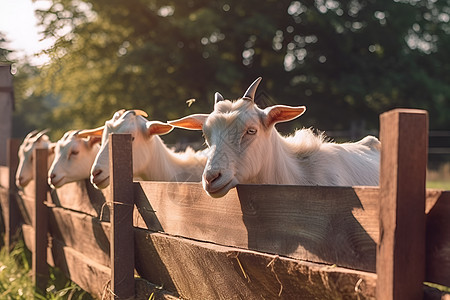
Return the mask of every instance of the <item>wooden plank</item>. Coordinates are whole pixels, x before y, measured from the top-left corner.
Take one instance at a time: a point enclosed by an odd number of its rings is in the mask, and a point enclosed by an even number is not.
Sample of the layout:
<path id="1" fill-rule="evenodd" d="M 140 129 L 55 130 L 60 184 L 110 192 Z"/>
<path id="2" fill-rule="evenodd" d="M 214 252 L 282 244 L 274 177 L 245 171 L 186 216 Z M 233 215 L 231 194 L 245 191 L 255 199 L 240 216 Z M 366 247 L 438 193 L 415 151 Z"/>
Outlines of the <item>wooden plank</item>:
<path id="1" fill-rule="evenodd" d="M 35 159 L 34 171 L 35 185 L 35 212 L 33 220 L 34 236 L 34 248 L 32 254 L 32 275 L 36 288 L 41 291 L 45 291 L 48 279 L 47 254 L 47 249 L 48 241 L 47 237 L 48 227 L 48 211 L 47 207 L 44 203 L 47 199 L 48 184 L 47 183 L 47 162 L 48 156 L 47 149 L 35 149 L 34 155 Z"/>
<path id="2" fill-rule="evenodd" d="M 8 172 L 8 200 L 5 206 L 1 206 L 4 211 L 5 230 L 5 245 L 7 249 L 12 250 L 14 246 L 14 236 L 16 236 L 19 228 L 20 220 L 20 213 L 18 205 L 16 199 L 15 195 L 17 192 L 17 188 L 15 184 L 15 177 L 19 161 L 18 160 L 18 155 L 17 155 L 20 144 L 20 140 L 16 139 L 9 139 L 7 145 L 7 154 Z"/>
<path id="3" fill-rule="evenodd" d="M 380 136 L 382 147 L 380 173 L 380 240 L 377 249 L 377 299 L 423 299 L 423 288 L 422 284 L 425 278 L 425 184 L 428 138 L 428 116 L 426 111 L 401 109 L 396 109 L 380 115 Z"/>
<path id="4" fill-rule="evenodd" d="M 110 244 L 109 242 L 110 224 L 88 215 L 61 208 L 55 207 L 50 209 L 49 218 L 49 231 L 53 239 L 59 240 L 66 246 L 70 247 L 88 257 L 92 260 L 106 267 L 110 267 Z"/>
<path id="5" fill-rule="evenodd" d="M 283 255 L 290 257 L 317 262 L 328 263 L 368 271 L 375 271 L 376 243 L 378 239 L 378 188 L 318 187 L 270 185 L 239 185 L 237 191 L 233 189 L 224 198 L 216 199 L 209 197 L 203 190 L 200 183 L 172 183 L 140 182 L 134 185 L 137 210 L 134 218 L 135 226 L 205 241 Z"/>
<path id="6" fill-rule="evenodd" d="M 25 194 L 24 195 L 23 191 L 18 191 L 16 195 L 15 196 L 16 202 L 18 205 L 22 219 L 25 224 L 32 225 L 33 219 L 35 212 L 34 205 L 35 207 L 34 195 L 33 197 Z M 34 186 L 34 182 L 33 180 L 33 184 Z"/>
<path id="7" fill-rule="evenodd" d="M 57 240 L 52 240 L 51 251 L 54 265 L 61 269 L 66 276 L 76 283 L 83 289 L 99 299 L 107 299 L 103 297 L 108 294 L 108 287 L 110 279 L 111 270 L 108 268 L 92 260 L 87 256 L 67 246 Z"/>
<path id="8" fill-rule="evenodd" d="M 25 244 L 25 245 L 30 252 L 33 252 L 34 246 L 34 230 L 32 226 L 31 225 L 23 224 L 22 225 L 22 231 Z"/>
<path id="9" fill-rule="evenodd" d="M 184 299 L 298 299 L 300 294 L 305 299 L 374 299 L 376 275 L 372 273 L 343 269 L 338 267 L 312 263 L 230 247 L 217 245 L 158 233 L 154 233 L 141 229 L 135 229 L 136 245 L 136 267 L 140 276 L 158 285 L 162 285 L 166 289 L 176 292 Z"/>
<path id="10" fill-rule="evenodd" d="M 91 184 L 88 179 L 85 180 L 79 181 L 66 184 L 60 188 L 51 190 L 51 200 L 56 206 L 61 207 L 68 208 L 72 210 L 82 212 L 97 217 L 102 216 L 104 219 L 109 220 L 109 208 L 106 204 L 106 198 L 110 194 L 108 189 L 100 191 L 94 188 Z"/>
<path id="11" fill-rule="evenodd" d="M 445 192 L 436 190 L 435 191 L 429 190 L 427 192 L 427 196 L 426 243 L 426 281 L 440 284 L 446 286 L 450 286 L 450 202 L 450 191 Z"/>
<path id="12" fill-rule="evenodd" d="M 111 231 L 111 292 L 111 299 L 134 299 L 135 294 L 134 279 L 134 246 L 133 223 L 133 209 L 134 205 L 133 194 L 133 168 L 132 159 L 131 134 L 112 134 L 109 136 L 110 174 L 110 188 L 111 196 L 110 209 Z"/>

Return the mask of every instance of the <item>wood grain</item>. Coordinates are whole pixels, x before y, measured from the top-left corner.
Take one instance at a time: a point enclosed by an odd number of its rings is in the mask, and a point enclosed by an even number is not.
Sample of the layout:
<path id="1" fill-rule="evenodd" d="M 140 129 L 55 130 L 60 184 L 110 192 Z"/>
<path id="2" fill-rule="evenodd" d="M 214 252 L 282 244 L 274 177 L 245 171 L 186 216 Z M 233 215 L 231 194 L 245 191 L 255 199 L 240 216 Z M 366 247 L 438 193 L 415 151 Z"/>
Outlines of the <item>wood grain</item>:
<path id="1" fill-rule="evenodd" d="M 7 143 L 7 150 L 8 178 L 8 197 L 6 203 L 2 206 L 2 210 L 4 210 L 5 238 L 5 245 L 10 252 L 14 246 L 14 237 L 17 236 L 17 232 L 19 228 L 20 220 L 20 213 L 17 202 L 15 198 L 15 194 L 17 193 L 17 188 L 15 184 L 15 177 L 19 162 L 17 154 L 21 142 L 17 139 L 9 139 Z"/>
<path id="2" fill-rule="evenodd" d="M 88 179 L 66 184 L 59 188 L 51 190 L 51 202 L 57 206 L 62 207 L 81 212 L 97 217 L 102 216 L 105 220 L 109 220 L 109 207 L 105 205 L 106 201 L 109 196 L 109 191 L 108 189 L 100 191 L 94 188 L 91 184 Z"/>
<path id="3" fill-rule="evenodd" d="M 48 184 L 47 183 L 47 169 L 48 149 L 35 149 L 34 152 L 35 162 L 34 166 L 35 190 L 35 201 L 33 222 L 34 236 L 34 248 L 32 254 L 32 276 L 36 288 L 42 292 L 45 291 L 48 279 L 47 254 L 47 249 L 48 241 L 47 237 L 48 227 L 48 211 L 47 207 L 44 203 L 47 199 Z"/>
<path id="4" fill-rule="evenodd" d="M 375 188 L 308 187 L 296 186 L 264 185 L 242 185 L 230 191 L 224 198 L 216 199 L 209 197 L 198 183 L 170 183 L 140 182 L 134 185 L 137 210 L 135 214 L 135 226 L 201 240 L 209 241 L 220 244 L 245 248 L 317 262 L 336 264 L 357 269 L 371 271 L 375 270 L 375 248 L 378 237 L 377 207 L 379 191 Z"/>
<path id="5" fill-rule="evenodd" d="M 450 191 L 428 190 L 427 193 L 427 201 L 426 236 L 426 281 L 440 284 L 446 286 L 450 286 L 450 202 Z"/>
<path id="6" fill-rule="evenodd" d="M 54 239 L 58 240 L 66 246 L 70 247 L 88 257 L 92 260 L 106 267 L 110 267 L 110 224 L 106 222 L 102 222 L 97 218 L 81 213 L 68 210 L 63 208 L 56 207 L 50 209 L 49 218 L 49 231 Z"/>
<path id="7" fill-rule="evenodd" d="M 377 251 L 377 273 L 378 277 L 377 294 L 377 299 L 423 299 L 423 288 L 422 284 L 425 279 L 425 235 L 426 231 L 425 214 L 425 183 L 428 141 L 428 115 L 426 111 L 401 109 L 397 109 L 381 114 L 380 119 L 380 137 L 382 146 L 380 172 L 380 239 Z"/>
<path id="8" fill-rule="evenodd" d="M 223 246 L 156 233 L 141 229 L 135 229 L 136 242 L 140 246 L 137 250 L 137 269 L 142 277 L 169 290 L 176 291 L 182 298 L 193 299 L 227 299 L 231 297 L 237 299 L 297 299 L 301 294 L 303 299 L 368 299 L 374 299 L 376 275 L 371 273 L 349 270 L 312 263 L 230 247 Z"/>
<path id="9" fill-rule="evenodd" d="M 133 171 L 131 138 L 131 134 L 110 134 L 109 138 L 110 172 L 110 190 L 111 194 L 110 211 L 111 230 L 110 235 L 111 271 L 111 289 L 113 293 L 112 299 L 134 299 L 135 294 L 134 279 L 134 253 L 133 214 L 134 203 L 133 194 Z"/>

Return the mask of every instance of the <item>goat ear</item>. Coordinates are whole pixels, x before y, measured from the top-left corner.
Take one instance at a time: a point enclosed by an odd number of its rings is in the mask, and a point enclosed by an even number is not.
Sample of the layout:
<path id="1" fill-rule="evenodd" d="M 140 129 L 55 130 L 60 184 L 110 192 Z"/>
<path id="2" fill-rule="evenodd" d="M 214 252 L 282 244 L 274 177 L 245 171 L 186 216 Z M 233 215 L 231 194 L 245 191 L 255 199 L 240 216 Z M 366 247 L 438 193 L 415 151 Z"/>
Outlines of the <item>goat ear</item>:
<path id="1" fill-rule="evenodd" d="M 81 138 L 92 137 L 101 137 L 103 133 L 104 127 L 105 126 L 102 126 L 94 129 L 90 129 L 82 130 L 77 133 L 77 136 Z"/>
<path id="2" fill-rule="evenodd" d="M 267 127 L 275 124 L 280 122 L 284 122 L 292 120 L 302 115 L 306 111 L 306 107 L 302 106 L 294 107 L 282 105 L 277 105 L 266 108 L 264 111 L 266 115 L 265 120 L 265 124 Z"/>
<path id="3" fill-rule="evenodd" d="M 101 136 L 89 136 L 87 143 L 90 148 L 91 148 L 96 144 L 101 142 L 102 138 Z"/>
<path id="4" fill-rule="evenodd" d="M 173 130 L 173 126 L 169 125 L 169 124 L 157 121 L 149 121 L 151 122 L 147 122 L 146 124 L 148 135 L 161 135 L 166 134 Z"/>
<path id="5" fill-rule="evenodd" d="M 170 121 L 166 122 L 175 127 L 187 129 L 192 130 L 202 130 L 202 127 L 207 118 L 208 118 L 209 114 L 193 114 L 177 120 Z"/>

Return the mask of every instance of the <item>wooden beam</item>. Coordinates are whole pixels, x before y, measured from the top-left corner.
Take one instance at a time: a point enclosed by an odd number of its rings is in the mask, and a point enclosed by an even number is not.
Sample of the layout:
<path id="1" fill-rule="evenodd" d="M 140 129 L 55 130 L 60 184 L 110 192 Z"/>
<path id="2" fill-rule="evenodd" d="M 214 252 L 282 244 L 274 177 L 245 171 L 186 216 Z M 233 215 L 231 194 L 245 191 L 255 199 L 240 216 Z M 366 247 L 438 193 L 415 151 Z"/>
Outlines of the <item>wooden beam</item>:
<path id="1" fill-rule="evenodd" d="M 428 135 L 428 116 L 427 111 L 403 109 L 396 109 L 385 113 L 380 116 L 380 136 L 382 147 L 380 173 L 380 207 L 379 211 L 380 229 L 380 237 L 377 249 L 377 299 L 394 299 L 398 300 L 407 299 L 423 299 L 423 283 L 425 276 L 425 184 L 427 157 Z"/>
<path id="2" fill-rule="evenodd" d="M 379 193 L 377 187 L 328 187 L 281 185 L 240 185 L 221 199 L 213 199 L 205 193 L 200 183 L 181 183 L 139 182 L 134 185 L 137 211 L 135 217 L 135 226 L 174 235 L 270 253 L 275 253 L 298 259 L 331 264 L 367 271 L 375 272 L 376 246 L 378 239 L 378 213 Z"/>
<path id="3" fill-rule="evenodd" d="M 35 203 L 34 216 L 32 219 L 34 231 L 34 248 L 32 252 L 32 273 L 33 281 L 37 290 L 45 291 L 48 279 L 47 252 L 48 240 L 47 236 L 48 228 L 48 209 L 44 202 L 47 200 L 47 193 L 49 189 L 47 181 L 47 171 L 48 149 L 34 149 L 34 171 L 35 193 Z"/>
<path id="4" fill-rule="evenodd" d="M 312 263 L 254 251 L 181 238 L 159 233 L 154 233 L 141 229 L 135 229 L 136 244 L 140 246 L 136 250 L 136 267 L 141 277 L 161 286 L 170 291 L 177 293 L 183 299 L 227 299 L 231 298 L 240 299 L 373 299 L 375 292 L 376 275 L 372 273 L 346 269 L 334 266 Z"/>
<path id="5" fill-rule="evenodd" d="M 17 189 L 15 182 L 15 177 L 18 165 L 18 151 L 20 144 L 20 140 L 16 139 L 9 139 L 7 146 L 7 160 L 9 172 L 8 177 L 8 189 L 9 191 L 7 204 L 2 208 L 6 211 L 4 212 L 5 220 L 5 244 L 8 250 L 11 251 L 14 245 L 13 241 L 19 227 L 20 221 L 20 213 L 16 199 Z"/>
<path id="6" fill-rule="evenodd" d="M 131 134 L 110 134 L 109 139 L 110 143 L 109 147 L 110 161 L 110 182 L 111 200 L 110 205 L 111 239 L 111 299 L 134 299 L 135 292 L 134 283 L 134 245 L 133 222 L 133 209 L 134 205 L 133 186 L 132 155 Z"/>

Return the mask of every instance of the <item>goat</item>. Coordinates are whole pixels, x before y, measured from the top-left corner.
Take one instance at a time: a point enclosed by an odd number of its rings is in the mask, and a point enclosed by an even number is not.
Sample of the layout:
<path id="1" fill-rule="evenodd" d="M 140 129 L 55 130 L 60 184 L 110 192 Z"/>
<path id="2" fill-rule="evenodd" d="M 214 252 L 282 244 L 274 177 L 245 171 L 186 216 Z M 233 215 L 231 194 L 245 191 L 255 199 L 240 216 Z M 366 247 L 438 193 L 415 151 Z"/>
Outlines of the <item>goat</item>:
<path id="1" fill-rule="evenodd" d="M 54 159 L 48 173 L 48 183 L 53 188 L 58 188 L 68 183 L 89 178 L 90 176 L 90 169 L 100 148 L 98 144 L 100 141 L 100 137 L 89 137 L 88 139 L 84 138 L 82 130 L 72 130 L 67 132 L 66 132 L 62 138 L 54 144 Z"/>
<path id="2" fill-rule="evenodd" d="M 101 147 L 92 167 L 91 172 L 91 182 L 96 188 L 101 189 L 106 188 L 109 184 L 109 153 L 108 149 L 110 133 L 130 133 L 132 136 L 132 146 L 133 176 L 144 180 L 167 181 L 201 181 L 201 176 L 206 160 L 206 156 L 201 152 L 195 152 L 191 147 L 182 152 L 175 152 L 167 147 L 159 136 L 170 132 L 173 128 L 172 126 L 162 122 L 156 121 L 149 121 L 144 118 L 148 114 L 139 110 L 129 110 L 131 111 L 120 110 L 114 114 L 113 118 L 105 122 L 105 125 L 92 131 L 92 135 L 102 136 Z M 88 131 L 85 135 L 89 135 Z"/>
<path id="3" fill-rule="evenodd" d="M 46 134 L 47 130 L 40 131 L 34 130 L 27 135 L 24 139 L 22 143 L 19 148 L 18 154 L 19 160 L 18 168 L 16 174 L 16 185 L 23 188 L 28 185 L 30 181 L 34 179 L 33 171 L 34 149 L 41 148 L 47 149 L 51 148 L 52 143 L 51 142 Z M 50 150 L 48 160 L 50 164 L 53 159 L 53 154 Z"/>
<path id="4" fill-rule="evenodd" d="M 252 83 L 242 98 L 235 101 L 225 100 L 220 93 L 216 93 L 214 109 L 211 114 L 195 114 L 167 123 L 173 126 L 192 130 L 203 130 L 205 140 L 210 150 L 209 156 L 202 176 L 203 188 L 211 197 L 221 197 L 227 194 L 230 189 L 241 183 L 318 185 L 329 186 L 378 185 L 380 152 L 380 142 L 374 136 L 368 136 L 355 143 L 338 144 L 327 141 L 323 134 L 317 135 L 310 129 L 297 130 L 294 135 L 284 137 L 275 129 L 275 124 L 295 119 L 305 112 L 306 106 L 293 107 L 282 105 L 275 105 L 262 110 L 254 102 L 256 90 L 262 78 L 260 77 Z"/>

